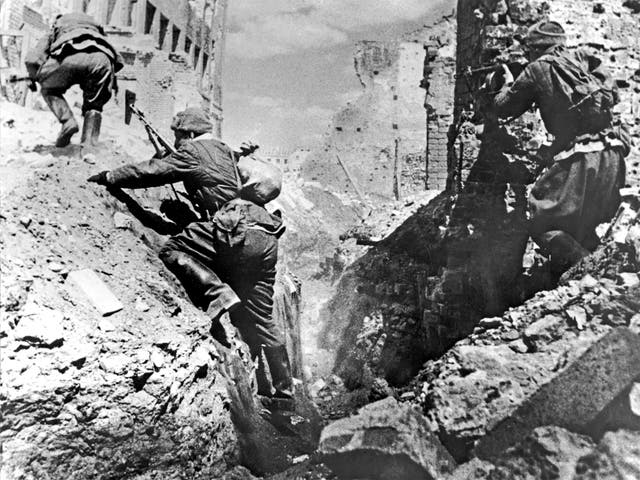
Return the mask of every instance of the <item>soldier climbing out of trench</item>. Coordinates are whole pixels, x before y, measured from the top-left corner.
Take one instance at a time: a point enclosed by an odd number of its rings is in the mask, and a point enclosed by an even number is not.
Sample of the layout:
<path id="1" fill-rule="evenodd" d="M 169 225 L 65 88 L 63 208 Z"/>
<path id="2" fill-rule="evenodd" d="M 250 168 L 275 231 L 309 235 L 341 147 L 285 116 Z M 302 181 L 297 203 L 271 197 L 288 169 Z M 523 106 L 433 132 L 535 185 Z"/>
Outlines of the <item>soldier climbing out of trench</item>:
<path id="1" fill-rule="evenodd" d="M 76 12 L 57 16 L 50 32 L 38 42 L 37 46 L 28 53 L 25 62 L 29 77 L 40 84 L 43 98 L 62 126 L 55 144 L 59 148 L 69 145 L 71 138 L 80 130 L 69 105 L 64 97 L 65 92 L 74 85 L 79 85 L 83 92 L 82 114 L 84 118 L 81 140 L 82 144 L 97 145 L 100 132 L 103 107 L 109 100 L 115 87 L 115 75 L 123 66 L 120 56 L 105 36 L 104 29 L 90 16 L 83 13 Z"/>
<path id="2" fill-rule="evenodd" d="M 625 176 L 624 157 L 629 154 L 630 138 L 622 127 L 614 126 L 612 108 L 618 100 L 616 91 L 609 87 L 599 59 L 580 49 L 575 51 L 567 50 L 565 30 L 558 22 L 544 21 L 530 27 L 525 39 L 530 62 L 515 80 L 507 67 L 487 77 L 485 87 L 491 91 L 499 90 L 493 101 L 492 109 L 498 117 L 518 117 L 534 105 L 538 108 L 546 129 L 555 139 L 544 151 L 543 160 L 549 167 L 537 180 L 530 193 L 530 233 L 532 238 L 550 257 L 550 266 L 553 273 L 559 275 L 595 249 L 599 242 L 595 229 L 598 224 L 608 221 L 613 217 L 620 203 L 619 189 L 624 186 Z"/>
<path id="3" fill-rule="evenodd" d="M 253 149 L 237 152 L 211 135 L 212 125 L 203 110 L 189 108 L 175 116 L 171 127 L 175 134 L 176 153 L 98 173 L 87 180 L 109 187 L 132 188 L 146 188 L 181 182 L 200 216 L 187 225 L 182 232 L 167 241 L 159 254 L 166 267 L 179 279 L 194 304 L 205 311 L 212 322 L 211 334 L 227 347 L 231 346 L 221 320 L 227 314 L 240 333 L 241 338 L 249 347 L 252 357 L 258 359 L 257 381 L 259 395 L 276 400 L 273 405 L 284 404 L 284 408 L 292 407 L 293 394 L 291 369 L 283 333 L 273 318 L 273 298 L 276 270 L 278 239 L 285 230 L 281 218 L 267 211 L 263 206 L 278 196 L 281 188 L 281 173 L 275 167 L 245 155 Z M 272 382 L 267 379 L 263 358 L 267 360 Z"/>

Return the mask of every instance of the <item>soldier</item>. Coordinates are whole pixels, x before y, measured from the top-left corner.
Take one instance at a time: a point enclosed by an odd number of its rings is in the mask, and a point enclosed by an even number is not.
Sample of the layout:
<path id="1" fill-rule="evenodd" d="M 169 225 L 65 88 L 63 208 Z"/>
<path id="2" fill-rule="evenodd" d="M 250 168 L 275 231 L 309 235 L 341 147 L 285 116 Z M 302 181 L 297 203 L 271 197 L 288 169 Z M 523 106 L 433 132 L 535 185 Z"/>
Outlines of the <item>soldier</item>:
<path id="1" fill-rule="evenodd" d="M 79 84 L 83 92 L 83 102 L 82 111 L 84 119 L 81 143 L 97 144 L 101 125 L 101 111 L 111 97 L 115 82 L 115 72 L 119 71 L 123 66 L 120 56 L 106 38 L 103 29 L 91 16 L 76 12 L 58 16 L 49 34 L 40 40 L 34 50 L 30 51 L 25 62 L 30 78 L 40 83 L 42 96 L 62 126 L 56 141 L 56 147 L 64 147 L 69 144 L 73 135 L 79 131 L 78 125 L 68 104 L 63 95 L 72 85 Z"/>
<path id="2" fill-rule="evenodd" d="M 205 311 L 212 321 L 212 332 L 217 339 L 230 346 L 219 320 L 227 312 L 254 357 L 259 359 L 258 394 L 292 400 L 292 381 L 290 365 L 283 334 L 272 318 L 278 239 L 285 229 L 280 218 L 262 207 L 279 194 L 280 184 L 269 185 L 257 181 L 250 162 L 243 162 L 227 145 L 211 136 L 212 125 L 202 110 L 189 108 L 175 117 L 172 126 L 175 133 L 177 153 L 168 156 L 101 172 L 88 180 L 108 187 L 147 188 L 182 181 L 202 220 L 190 223 L 183 232 L 169 239 L 158 254 L 166 266 L 183 284 L 194 304 Z M 266 377 L 262 352 L 267 360 L 275 393 Z"/>
<path id="3" fill-rule="evenodd" d="M 625 156 L 629 154 L 630 142 L 627 133 L 619 127 L 614 127 L 611 109 L 617 101 L 615 93 L 606 83 L 606 77 L 600 68 L 601 61 L 581 50 L 571 51 L 565 48 L 566 38 L 564 30 L 559 23 L 544 20 L 530 28 L 525 40 L 531 61 L 515 80 L 508 68 L 504 67 L 504 83 L 494 99 L 494 112 L 500 117 L 518 117 L 535 104 L 538 108 L 546 129 L 555 139 L 546 152 L 550 166 L 536 181 L 529 198 L 531 218 L 530 233 L 535 242 L 551 256 L 551 268 L 556 274 L 560 274 L 596 248 L 599 242 L 594 228 L 599 224 L 610 220 L 620 204 L 620 189 L 625 183 Z M 497 79 L 491 74 L 486 81 L 493 91 Z"/>

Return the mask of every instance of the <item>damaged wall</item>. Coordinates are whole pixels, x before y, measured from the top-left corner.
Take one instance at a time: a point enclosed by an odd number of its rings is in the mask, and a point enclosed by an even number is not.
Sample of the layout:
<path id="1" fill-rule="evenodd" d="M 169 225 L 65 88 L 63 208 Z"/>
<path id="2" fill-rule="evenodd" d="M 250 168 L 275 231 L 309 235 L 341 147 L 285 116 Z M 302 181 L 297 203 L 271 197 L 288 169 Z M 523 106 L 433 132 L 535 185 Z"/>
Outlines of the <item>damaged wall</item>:
<path id="1" fill-rule="evenodd" d="M 472 109 L 476 103 L 474 81 L 461 75 L 468 66 L 475 67 L 496 57 L 508 58 L 519 50 L 513 34 L 525 32 L 530 24 L 552 14 L 561 21 L 570 22 L 570 34 L 587 29 L 583 36 L 611 66 L 617 57 L 623 58 L 619 66 L 613 65 L 612 74 L 622 88 L 621 118 L 638 132 L 637 76 L 638 39 L 630 33 L 637 26 L 638 14 L 623 6 L 622 0 L 602 3 L 605 14 L 591 2 L 581 2 L 580 15 L 575 15 L 576 2 L 489 2 L 477 0 L 460 2 L 458 13 L 457 74 L 454 123 L 449 148 L 449 183 L 458 189 L 455 195 L 445 192 L 370 251 L 346 273 L 336 295 L 325 311 L 327 325 L 324 338 L 327 345 L 339 342 L 335 369 L 353 389 L 379 375 L 394 383 L 407 382 L 426 359 L 438 357 L 459 339 L 468 335 L 483 316 L 499 315 L 512 305 L 520 304 L 530 293 L 545 286 L 522 275 L 522 260 L 527 240 L 527 192 L 537 173 L 533 154 L 545 136 L 537 114 L 529 113 L 505 127 L 485 120 Z M 630 184 L 637 184 L 638 177 L 633 170 L 638 157 L 636 149 L 628 159 Z M 461 162 L 462 176 L 456 175 Z"/>
<path id="2" fill-rule="evenodd" d="M 364 90 L 362 94 L 336 115 L 321 147 L 310 154 L 302 169 L 303 177 L 329 186 L 337 192 L 352 195 L 355 191 L 335 156 L 340 155 L 363 193 L 384 199 L 394 198 L 396 145 L 398 139 L 398 180 L 400 195 L 406 195 L 425 188 L 425 169 L 426 129 L 424 115 L 424 92 L 420 87 L 423 76 L 425 52 L 423 44 L 439 45 L 443 55 L 447 56 L 446 49 L 454 44 L 455 22 L 450 17 L 406 35 L 394 42 L 366 41 L 358 42 L 354 61 L 356 72 Z M 447 93 L 442 80 L 439 76 L 434 82 L 433 94 Z M 447 146 L 438 147 L 434 142 L 434 151 Z"/>
<path id="3" fill-rule="evenodd" d="M 120 89 L 118 100 L 124 103 L 124 92 L 127 88 L 137 94 L 136 104 L 153 120 L 156 126 L 164 135 L 169 135 L 172 115 L 188 106 L 198 106 L 210 112 L 214 125 L 214 134 L 221 137 L 222 113 L 222 99 L 221 80 L 224 43 L 224 26 L 227 0 L 217 0 L 213 9 L 202 4 L 196 6 L 185 0 L 179 1 L 118 0 L 108 2 L 100 0 L 71 0 L 53 7 L 49 4 L 38 4 L 21 0 L 7 0 L 4 6 L 3 27 L 16 29 L 28 34 L 22 41 L 3 40 L 7 45 L 11 43 L 9 66 L 23 71 L 22 58 L 27 48 L 45 34 L 55 14 L 74 10 L 88 13 L 105 26 L 110 40 L 123 56 L 125 67 L 118 75 Z M 29 19 L 40 18 L 36 25 Z"/>

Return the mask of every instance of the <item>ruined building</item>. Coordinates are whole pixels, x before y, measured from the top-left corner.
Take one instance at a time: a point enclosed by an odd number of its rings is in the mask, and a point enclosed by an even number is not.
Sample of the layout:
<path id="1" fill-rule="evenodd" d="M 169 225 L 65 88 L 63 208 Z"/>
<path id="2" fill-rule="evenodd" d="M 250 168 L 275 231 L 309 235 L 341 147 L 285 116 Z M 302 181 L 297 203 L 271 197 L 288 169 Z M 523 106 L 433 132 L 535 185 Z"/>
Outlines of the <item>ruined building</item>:
<path id="1" fill-rule="evenodd" d="M 533 23 L 544 18 L 552 18 L 566 25 L 572 46 L 581 45 L 594 50 L 604 61 L 620 91 L 619 120 L 628 125 L 636 139 L 640 135 L 638 106 L 640 45 L 637 36 L 638 15 L 622 1 L 592 2 L 555 1 L 551 2 L 461 1 L 457 14 L 456 81 L 452 124 L 448 128 L 448 181 L 450 189 L 421 210 L 355 263 L 344 277 L 339 292 L 327 308 L 326 344 L 340 343 L 336 371 L 357 386 L 368 370 L 395 383 L 407 382 L 425 359 L 439 356 L 459 339 L 469 334 L 482 316 L 500 315 L 510 306 L 520 303 L 540 285 L 531 285 L 531 279 L 522 276 L 522 260 L 528 240 L 526 202 L 527 191 L 537 174 L 533 154 L 545 137 L 538 113 L 529 113 L 505 126 L 486 123 L 479 106 L 478 88 L 484 77 L 463 75 L 466 70 L 517 56 L 521 50 L 516 39 Z M 627 159 L 629 185 L 638 185 L 638 146 Z M 426 70 L 425 82 L 433 84 L 435 71 Z"/>
<path id="2" fill-rule="evenodd" d="M 124 100 L 124 91 L 129 90 L 136 94 L 136 103 L 154 122 L 159 129 L 167 135 L 172 115 L 187 106 L 199 106 L 210 112 L 215 125 L 215 134 L 221 137 L 222 113 L 221 77 L 224 42 L 224 26 L 227 0 L 215 0 L 200 2 L 157 0 L 119 0 L 115 1 L 89 0 L 46 1 L 6 0 L 2 6 L 2 54 L 4 66 L 20 70 L 27 50 L 45 33 L 57 14 L 72 11 L 84 11 L 104 25 L 111 41 L 119 49 L 126 67 L 118 74 L 119 90 L 118 100 Z"/>
<path id="3" fill-rule="evenodd" d="M 355 70 L 363 89 L 362 93 L 334 116 L 330 130 L 326 133 L 322 146 L 311 153 L 303 165 L 302 174 L 305 179 L 316 181 L 329 186 L 337 192 L 352 195 L 359 189 L 365 194 L 383 200 L 397 198 L 425 188 L 440 188 L 446 179 L 446 134 L 453 109 L 448 105 L 453 99 L 452 81 L 454 72 L 455 20 L 449 15 L 434 24 L 405 35 L 395 41 L 366 41 L 358 42 L 354 59 Z M 437 71 L 431 80 L 429 129 L 425 124 L 425 94 L 423 76 L 425 65 L 425 49 L 427 47 Z M 351 174 L 353 182 L 349 180 L 344 168 Z M 341 166 L 336 157 L 340 157 L 346 167 Z M 424 162 L 430 158 L 429 166 Z"/>

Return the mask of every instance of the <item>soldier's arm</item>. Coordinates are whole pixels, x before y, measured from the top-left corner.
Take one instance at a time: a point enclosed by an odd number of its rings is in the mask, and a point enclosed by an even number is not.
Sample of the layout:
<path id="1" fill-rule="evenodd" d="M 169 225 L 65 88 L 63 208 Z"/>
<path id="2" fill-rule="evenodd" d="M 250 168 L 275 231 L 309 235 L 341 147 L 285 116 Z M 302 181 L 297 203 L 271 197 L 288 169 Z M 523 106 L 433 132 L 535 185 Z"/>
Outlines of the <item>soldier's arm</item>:
<path id="1" fill-rule="evenodd" d="M 155 187 L 171 183 L 183 181 L 192 175 L 198 167 L 198 165 L 193 156 L 187 148 L 181 148 L 178 152 L 161 158 L 153 158 L 147 161 L 123 166 L 113 170 L 107 173 L 106 178 L 107 185 L 122 188 L 142 188 Z"/>
<path id="2" fill-rule="evenodd" d="M 516 79 L 512 85 L 505 84 L 494 98 L 494 111 L 500 117 L 518 117 L 528 110 L 533 104 L 535 100 L 537 87 L 535 79 L 534 64 L 529 64 Z"/>

